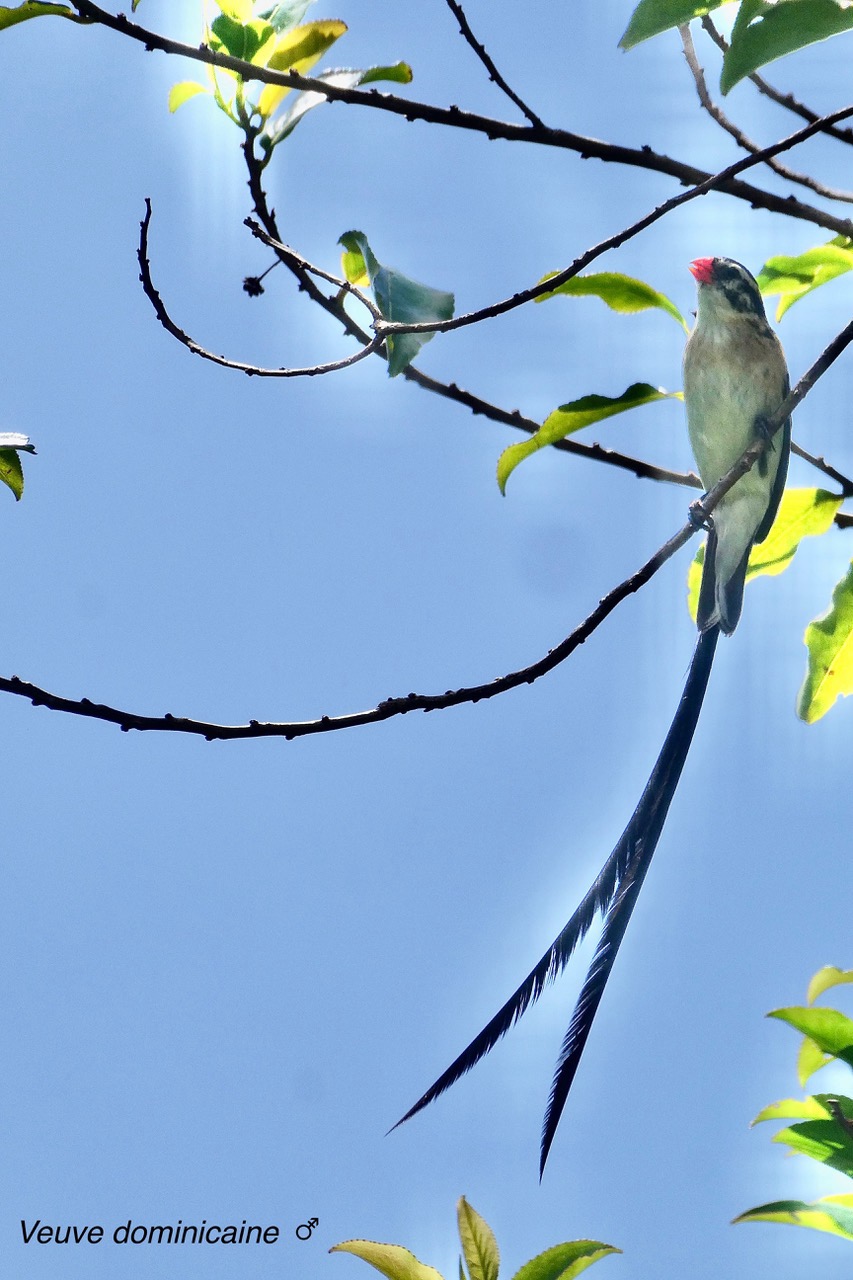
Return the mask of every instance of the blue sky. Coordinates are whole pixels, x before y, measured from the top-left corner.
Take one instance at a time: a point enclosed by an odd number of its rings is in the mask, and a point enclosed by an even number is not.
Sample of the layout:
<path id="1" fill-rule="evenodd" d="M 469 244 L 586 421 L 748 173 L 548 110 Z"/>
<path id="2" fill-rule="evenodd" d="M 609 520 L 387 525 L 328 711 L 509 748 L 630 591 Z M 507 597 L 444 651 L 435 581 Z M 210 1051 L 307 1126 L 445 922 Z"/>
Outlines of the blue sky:
<path id="1" fill-rule="evenodd" d="M 806 659 L 801 637 L 851 558 L 842 533 L 803 547 L 786 575 L 750 586 L 738 635 L 721 647 L 687 771 L 584 1058 L 541 1188 L 537 1181 L 538 1136 L 554 1059 L 584 972 L 584 955 L 494 1053 L 439 1103 L 389 1137 L 382 1136 L 500 1004 L 565 921 L 633 809 L 675 707 L 692 648 L 684 552 L 546 680 L 487 703 L 294 742 L 208 743 L 178 736 L 130 734 L 4 696 L 0 710 L 7 785 L 0 955 L 4 1020 L 0 1250 L 22 1280 L 357 1276 L 364 1264 L 325 1251 L 353 1235 L 401 1243 L 450 1277 L 456 1271 L 455 1200 L 463 1193 L 496 1229 L 507 1274 L 557 1240 L 597 1237 L 625 1251 L 597 1265 L 616 1278 L 847 1276 L 849 1244 L 775 1226 L 729 1227 L 734 1214 L 762 1201 L 841 1190 L 831 1174 L 788 1159 L 748 1122 L 764 1104 L 795 1091 L 795 1035 L 762 1015 L 803 999 L 809 976 L 824 963 L 852 966 L 846 839 L 851 824 L 848 705 L 808 729 L 793 714 Z M 689 494 L 551 451 L 538 454 L 498 493 L 494 463 L 514 434 L 388 376 L 378 360 L 318 381 L 256 381 L 194 359 L 159 327 L 138 284 L 135 250 L 144 197 L 151 196 L 153 275 L 176 319 L 211 349 L 266 365 L 332 359 L 352 350 L 276 271 L 262 300 L 247 300 L 240 281 L 270 261 L 241 225 L 249 206 L 235 132 L 201 99 L 168 116 L 168 86 L 197 72 L 108 33 L 46 19 L 3 32 L 3 430 L 26 431 L 37 445 L 22 503 L 0 502 L 5 576 L 0 669 L 70 696 L 215 720 L 292 719 L 364 708 L 389 695 L 484 681 L 542 655 L 682 523 Z M 283 233 L 311 259 L 335 271 L 339 234 L 361 228 L 382 260 L 455 295 L 465 311 L 530 284 L 676 191 L 667 178 L 336 106 L 315 111 L 279 151 L 267 181 Z M 674 35 L 619 53 L 630 2 L 600 12 L 545 2 L 526 11 L 480 1 L 467 12 L 507 76 L 549 122 L 635 146 L 647 143 L 711 170 L 735 157 L 729 143 L 698 115 Z M 426 371 L 535 418 L 584 393 L 616 395 L 637 379 L 678 388 L 683 334 L 664 313 L 618 318 L 594 300 L 555 301 L 432 341 L 419 362 Z M 350 23 L 336 62 L 411 61 L 414 96 L 513 118 L 438 4 L 337 2 L 314 12 Z M 646 279 L 691 310 L 690 258 L 716 252 L 758 268 L 766 257 L 823 242 L 829 234 L 714 195 L 692 203 L 601 263 Z M 20 1219 L 60 1224 L 250 1221 L 281 1226 L 281 1244 L 266 1248 L 22 1245 Z M 605 424 L 591 437 L 674 468 L 691 466 L 681 405 L 667 401 Z M 850 474 L 847 361 L 842 361 L 796 415 L 795 435 Z M 850 315 L 846 279 L 790 312 L 780 328 L 795 379 Z M 772 77 L 825 110 L 842 104 L 845 43 L 835 40 L 778 65 Z M 740 87 L 729 104 L 765 142 L 794 130 L 793 120 Z M 196 6 L 144 0 L 139 19 L 192 41 L 200 38 Z M 841 166 L 830 147 L 796 156 L 832 181 Z M 293 1234 L 309 1216 L 320 1222 L 308 1243 Z M 793 483 L 819 482 L 795 461 Z"/>

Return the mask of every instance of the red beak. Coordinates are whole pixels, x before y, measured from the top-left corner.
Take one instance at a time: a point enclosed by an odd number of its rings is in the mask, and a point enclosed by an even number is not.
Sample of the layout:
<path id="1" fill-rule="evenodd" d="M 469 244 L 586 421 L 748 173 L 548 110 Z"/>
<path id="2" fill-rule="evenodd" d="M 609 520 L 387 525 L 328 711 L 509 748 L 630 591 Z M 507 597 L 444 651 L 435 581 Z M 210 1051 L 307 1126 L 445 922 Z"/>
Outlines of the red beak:
<path id="1" fill-rule="evenodd" d="M 699 284 L 711 285 L 713 278 L 713 267 L 714 259 L 710 257 L 698 258 L 690 264 L 689 269 Z"/>

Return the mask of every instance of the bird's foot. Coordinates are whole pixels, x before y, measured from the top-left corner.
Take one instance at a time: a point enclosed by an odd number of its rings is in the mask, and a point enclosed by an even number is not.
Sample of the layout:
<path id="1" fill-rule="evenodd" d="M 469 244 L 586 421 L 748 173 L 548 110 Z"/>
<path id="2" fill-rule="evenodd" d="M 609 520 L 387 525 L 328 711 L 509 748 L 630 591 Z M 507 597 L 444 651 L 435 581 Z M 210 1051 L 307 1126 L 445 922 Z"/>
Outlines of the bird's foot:
<path id="1" fill-rule="evenodd" d="M 713 529 L 713 519 L 711 515 L 706 512 L 703 506 L 704 497 L 708 495 L 703 495 L 703 498 L 695 501 L 688 506 L 688 519 L 695 529 L 707 531 L 709 534 Z"/>

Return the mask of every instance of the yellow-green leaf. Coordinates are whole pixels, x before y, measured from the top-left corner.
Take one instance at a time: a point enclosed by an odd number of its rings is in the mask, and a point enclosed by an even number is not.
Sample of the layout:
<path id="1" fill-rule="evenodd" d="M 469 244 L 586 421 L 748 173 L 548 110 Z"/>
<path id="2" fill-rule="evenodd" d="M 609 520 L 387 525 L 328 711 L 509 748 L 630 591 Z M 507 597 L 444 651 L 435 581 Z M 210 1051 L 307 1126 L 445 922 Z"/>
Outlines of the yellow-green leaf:
<path id="1" fill-rule="evenodd" d="M 804 1037 L 801 1043 L 797 1059 L 797 1074 L 800 1085 L 804 1087 L 808 1080 L 831 1059 L 829 1055 L 824 1054 L 810 1037 Z"/>
<path id="2" fill-rule="evenodd" d="M 811 1004 L 823 994 L 834 986 L 853 983 L 853 970 L 843 971 L 834 966 L 824 966 L 814 974 L 809 984 L 807 996 L 808 1003 Z"/>
<path id="3" fill-rule="evenodd" d="M 174 84 L 169 92 L 168 103 L 168 110 L 173 113 L 188 100 L 197 95 L 211 93 L 209 88 L 195 81 L 185 81 Z"/>
<path id="4" fill-rule="evenodd" d="M 344 22 L 337 20 L 321 20 L 300 25 L 289 30 L 265 46 L 267 54 L 266 64 L 270 69 L 284 72 L 289 71 L 304 75 L 316 64 L 323 55 L 348 29 Z M 258 104 L 258 112 L 267 119 L 292 89 L 268 84 L 262 92 Z"/>
<path id="5" fill-rule="evenodd" d="M 758 1222 L 769 1222 L 803 1226 L 840 1236 L 849 1239 L 853 1239 L 853 1195 L 838 1195 L 825 1197 L 809 1204 L 801 1201 L 780 1201 L 757 1207 L 733 1219 L 733 1223 Z"/>
<path id="6" fill-rule="evenodd" d="M 495 1237 L 490 1227 L 462 1196 L 457 1205 L 457 1214 L 459 1234 L 470 1280 L 497 1280 L 499 1268 L 500 1255 Z"/>
<path id="7" fill-rule="evenodd" d="M 603 301 L 614 311 L 624 314 L 630 314 L 653 308 L 661 309 L 677 320 L 687 332 L 688 326 L 680 311 L 670 299 L 645 282 L 620 273 L 602 272 L 572 277 L 551 291 L 538 296 L 536 301 L 541 302 L 559 295 L 572 296 L 595 296 Z M 556 271 L 543 277 L 539 283 L 543 283 L 557 275 Z"/>
<path id="8" fill-rule="evenodd" d="M 349 1253 L 367 1262 L 390 1280 L 444 1280 L 438 1271 L 422 1263 L 409 1250 L 400 1246 L 357 1239 L 339 1243 L 328 1251 Z"/>
<path id="9" fill-rule="evenodd" d="M 846 696 L 853 692 L 853 562 L 833 592 L 831 605 L 825 613 L 811 622 L 806 629 L 804 639 L 808 652 L 807 672 L 798 697 L 797 714 L 808 723 L 815 723 L 830 709 L 839 696 Z"/>
<path id="10" fill-rule="evenodd" d="M 36 0 L 25 0 L 25 2 L 15 7 L 0 6 L 0 30 L 10 27 L 26 20 L 40 16 L 60 16 L 79 23 L 85 23 L 91 21 L 72 12 L 67 5 L 50 3 L 41 3 Z"/>
<path id="11" fill-rule="evenodd" d="M 807 1097 L 803 1099 L 783 1099 L 762 1109 L 752 1122 L 752 1126 L 768 1120 L 813 1119 L 820 1120 L 828 1118 L 829 1114 L 814 1097 Z"/>
<path id="12" fill-rule="evenodd" d="M 843 500 L 836 495 L 820 489 L 785 489 L 772 529 L 764 542 L 753 547 L 748 564 L 746 582 L 763 575 L 772 576 L 780 574 L 787 568 L 803 538 L 823 534 L 828 530 Z M 692 618 L 696 619 L 705 548 L 703 544 L 697 552 L 688 572 L 688 608 Z"/>
<path id="13" fill-rule="evenodd" d="M 218 7 L 223 14 L 241 23 L 246 23 L 251 20 L 253 12 L 253 0 L 217 0 Z"/>
<path id="14" fill-rule="evenodd" d="M 622 1252 L 618 1248 L 593 1240 L 577 1240 L 556 1245 L 544 1251 L 520 1268 L 512 1280 L 574 1280 L 584 1270 L 605 1256 Z"/>
<path id="15" fill-rule="evenodd" d="M 549 414 L 537 432 L 526 440 L 508 447 L 500 456 L 497 467 L 497 479 L 501 492 L 505 493 L 506 483 L 513 470 L 525 459 L 543 447 L 550 445 L 598 421 L 659 400 L 670 398 L 681 398 L 681 392 L 671 392 L 643 383 L 630 385 L 621 396 L 613 398 L 592 394 L 561 406 Z"/>
<path id="16" fill-rule="evenodd" d="M 817 1006 L 793 1006 L 771 1011 L 767 1016 L 781 1020 L 812 1039 L 821 1050 L 853 1065 L 853 1021 L 840 1011 Z"/>
<path id="17" fill-rule="evenodd" d="M 776 311 L 776 319 L 780 320 L 787 310 L 803 297 L 833 279 L 853 269 L 853 240 L 843 236 L 838 236 L 824 245 L 815 247 L 797 256 L 775 256 L 766 261 L 757 278 L 760 290 L 766 296 L 779 295 L 780 299 Z"/>

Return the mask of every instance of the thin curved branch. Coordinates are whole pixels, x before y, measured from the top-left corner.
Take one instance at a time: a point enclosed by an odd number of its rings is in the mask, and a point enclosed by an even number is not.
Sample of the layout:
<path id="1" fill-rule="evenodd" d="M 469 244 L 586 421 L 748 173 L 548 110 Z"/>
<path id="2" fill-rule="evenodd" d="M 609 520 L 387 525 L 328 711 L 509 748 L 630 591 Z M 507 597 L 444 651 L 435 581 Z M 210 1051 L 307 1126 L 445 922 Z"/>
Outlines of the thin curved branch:
<path id="1" fill-rule="evenodd" d="M 695 534 L 722 497 L 765 451 L 771 438 L 841 352 L 853 339 L 853 321 L 832 340 L 767 423 L 767 435 L 750 446 L 738 461 L 702 499 L 690 505 L 690 519 L 640 569 L 608 593 L 582 623 L 556 647 L 534 663 L 484 684 L 451 690 L 441 695 L 412 694 L 386 699 L 370 710 L 297 722 L 264 722 L 253 720 L 241 725 L 225 725 L 167 714 L 159 717 L 140 715 L 86 699 L 73 700 L 54 694 L 18 677 L 0 677 L 0 690 L 29 699 L 33 703 L 58 711 L 117 724 L 122 730 L 180 732 L 204 737 L 207 741 L 265 737 L 295 738 L 380 722 L 413 710 L 431 711 L 484 700 L 538 679 L 566 660 L 579 645 L 584 643 L 625 597 L 637 591 Z"/>
<path id="2" fill-rule="evenodd" d="M 792 442 L 792 451 L 804 460 L 838 484 L 845 498 L 853 497 L 853 479 L 842 473 L 828 463 L 823 456 L 812 454 L 795 442 Z M 841 527 L 846 527 L 846 521 L 850 518 L 838 513 L 835 518 L 835 522 Z"/>
<path id="3" fill-rule="evenodd" d="M 531 124 L 538 128 L 545 128 L 542 120 L 512 89 L 501 74 L 484 46 L 474 35 L 461 4 L 456 0 L 445 0 L 457 20 L 461 34 L 485 68 L 491 81 L 506 95 L 528 120 Z"/>
<path id="4" fill-rule="evenodd" d="M 689 25 L 685 24 L 678 28 L 681 37 L 684 55 L 693 78 L 700 104 L 713 120 L 745 150 L 754 154 L 760 150 L 759 144 L 750 139 L 722 110 L 712 99 L 708 90 L 703 70 L 698 61 Z M 770 169 L 785 179 L 805 187 L 826 198 L 853 204 L 853 192 L 831 188 L 806 174 L 799 173 L 771 158 L 765 162 Z"/>
<path id="5" fill-rule="evenodd" d="M 712 176 L 699 169 L 655 152 L 651 147 L 629 148 L 552 127 L 515 124 L 464 111 L 455 106 L 438 107 L 374 90 L 347 89 L 291 72 L 277 72 L 252 65 L 203 45 L 193 46 L 169 39 L 128 20 L 124 14 L 114 15 L 88 0 L 71 0 L 80 15 L 143 44 L 148 50 L 157 50 L 235 72 L 246 80 L 317 92 L 328 99 L 384 111 L 406 118 L 480 133 L 489 138 L 523 142 L 573 151 L 585 159 L 593 158 L 667 174 L 683 184 L 695 185 L 706 181 Z M 792 196 L 784 197 L 737 180 L 715 176 L 718 191 L 746 201 L 752 206 L 807 221 L 844 235 L 853 236 L 853 222 L 801 202 Z"/>
<path id="6" fill-rule="evenodd" d="M 250 376 L 286 378 L 323 375 L 350 367 L 377 351 L 384 341 L 382 335 L 375 335 L 358 351 L 342 359 L 308 367 L 292 368 L 267 368 L 232 360 L 209 351 L 203 347 L 176 324 L 169 314 L 152 280 L 148 252 L 148 236 L 152 213 L 151 198 L 145 197 L 146 212 L 140 224 L 140 241 L 137 252 L 140 269 L 140 281 L 160 323 L 176 340 L 197 356 L 223 367 L 243 372 Z"/>
<path id="7" fill-rule="evenodd" d="M 810 122 L 815 122 L 820 118 L 817 113 L 799 100 L 791 93 L 784 94 L 771 85 L 762 77 L 756 73 L 751 73 L 748 78 L 763 95 L 800 117 Z M 716 46 L 725 54 L 730 46 L 708 15 L 701 19 L 703 28 Z M 848 144 L 853 144 L 853 129 L 842 129 L 835 126 L 824 126 L 821 131 L 838 140 Z"/>

